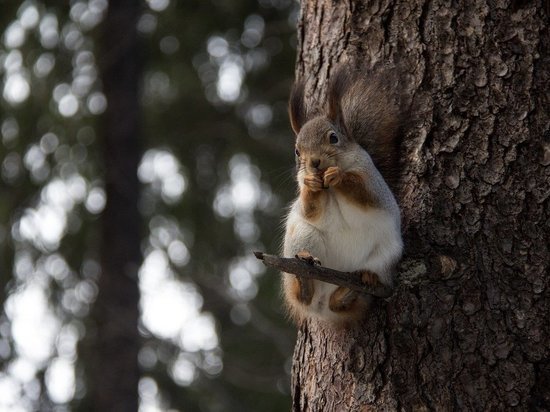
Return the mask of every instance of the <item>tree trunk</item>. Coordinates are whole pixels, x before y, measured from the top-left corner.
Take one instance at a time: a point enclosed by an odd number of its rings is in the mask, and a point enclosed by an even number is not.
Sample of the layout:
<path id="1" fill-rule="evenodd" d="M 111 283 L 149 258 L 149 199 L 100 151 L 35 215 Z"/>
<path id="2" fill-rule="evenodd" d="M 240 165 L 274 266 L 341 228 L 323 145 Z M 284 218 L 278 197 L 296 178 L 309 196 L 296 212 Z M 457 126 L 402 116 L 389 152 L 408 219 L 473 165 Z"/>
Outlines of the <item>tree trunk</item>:
<path id="1" fill-rule="evenodd" d="M 550 406 L 549 316 L 548 272 L 550 257 L 550 105 L 549 101 L 550 67 L 548 11 L 539 1 L 433 1 L 303 1 L 298 31 L 299 46 L 296 75 L 307 79 L 306 98 L 310 104 L 324 96 L 328 77 L 338 62 L 349 60 L 371 65 L 379 61 L 390 61 L 405 73 L 406 84 L 399 85 L 412 102 L 412 112 L 406 140 L 406 169 L 400 202 L 403 214 L 406 255 L 401 265 L 396 294 L 386 301 L 378 300 L 364 322 L 354 329 L 334 330 L 309 321 L 299 331 L 293 366 L 293 411 L 447 410 L 547 410 Z"/>
<path id="2" fill-rule="evenodd" d="M 105 167 L 106 206 L 102 216 L 101 275 L 99 282 L 99 291 L 95 309 L 97 325 L 96 358 L 92 387 L 94 411 L 138 411 L 138 393 L 137 388 L 139 377 L 138 355 L 139 345 L 138 321 L 139 313 L 139 296 L 137 273 L 142 260 L 140 248 L 141 237 L 140 233 L 141 221 L 138 209 L 139 187 L 137 169 L 141 154 L 141 146 L 138 139 L 139 102 L 138 89 L 140 70 L 137 41 L 136 24 L 140 2 L 133 0 L 111 1 L 103 28 L 101 62 L 103 87 L 108 103 L 104 118 L 102 139 Z"/>

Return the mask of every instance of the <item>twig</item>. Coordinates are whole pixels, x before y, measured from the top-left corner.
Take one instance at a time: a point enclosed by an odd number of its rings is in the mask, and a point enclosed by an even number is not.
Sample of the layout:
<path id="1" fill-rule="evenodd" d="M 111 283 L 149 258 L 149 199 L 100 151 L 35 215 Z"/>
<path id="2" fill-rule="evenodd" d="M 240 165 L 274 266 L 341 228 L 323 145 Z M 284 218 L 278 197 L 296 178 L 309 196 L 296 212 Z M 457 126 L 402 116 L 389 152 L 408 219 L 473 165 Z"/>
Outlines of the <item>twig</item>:
<path id="1" fill-rule="evenodd" d="M 366 294 L 382 298 L 386 298 L 392 295 L 393 291 L 391 288 L 379 283 L 375 286 L 367 285 L 363 283 L 359 272 L 344 272 L 317 265 L 313 265 L 303 260 L 296 258 L 285 258 L 260 252 L 254 252 L 255 257 L 263 261 L 264 265 L 301 277 L 314 279 L 344 287 Z"/>

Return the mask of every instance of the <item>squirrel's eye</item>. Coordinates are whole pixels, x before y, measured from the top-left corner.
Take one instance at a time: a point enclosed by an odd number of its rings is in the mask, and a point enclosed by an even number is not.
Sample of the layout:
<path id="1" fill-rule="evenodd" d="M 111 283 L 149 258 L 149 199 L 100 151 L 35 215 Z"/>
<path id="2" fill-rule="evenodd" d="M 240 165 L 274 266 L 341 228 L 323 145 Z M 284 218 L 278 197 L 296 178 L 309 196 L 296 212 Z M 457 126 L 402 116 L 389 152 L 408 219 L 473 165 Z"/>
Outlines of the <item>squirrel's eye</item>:
<path id="1" fill-rule="evenodd" d="M 329 136 L 329 140 L 330 144 L 337 144 L 339 140 L 337 134 L 333 132 L 330 132 Z"/>
<path id="2" fill-rule="evenodd" d="M 297 148 L 296 150 L 295 148 L 295 155 L 298 157 L 300 157 L 300 153 Z"/>

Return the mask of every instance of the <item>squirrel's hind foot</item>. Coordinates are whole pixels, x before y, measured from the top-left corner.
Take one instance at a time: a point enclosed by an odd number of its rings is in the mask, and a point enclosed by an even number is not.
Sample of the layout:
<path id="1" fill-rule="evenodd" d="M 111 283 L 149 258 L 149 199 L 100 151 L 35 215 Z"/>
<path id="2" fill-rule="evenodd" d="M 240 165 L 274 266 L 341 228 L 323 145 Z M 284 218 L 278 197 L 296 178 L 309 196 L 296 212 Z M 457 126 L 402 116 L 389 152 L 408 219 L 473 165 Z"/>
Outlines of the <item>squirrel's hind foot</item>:
<path id="1" fill-rule="evenodd" d="M 360 271 L 362 281 L 365 285 L 370 286 L 377 286 L 381 284 L 379 277 L 377 274 L 368 270 L 362 270 L 364 271 Z"/>
<path id="2" fill-rule="evenodd" d="M 350 310 L 354 304 L 358 296 L 357 292 L 344 287 L 338 287 L 331 295 L 329 301 L 329 309 L 334 312 L 345 312 Z"/>

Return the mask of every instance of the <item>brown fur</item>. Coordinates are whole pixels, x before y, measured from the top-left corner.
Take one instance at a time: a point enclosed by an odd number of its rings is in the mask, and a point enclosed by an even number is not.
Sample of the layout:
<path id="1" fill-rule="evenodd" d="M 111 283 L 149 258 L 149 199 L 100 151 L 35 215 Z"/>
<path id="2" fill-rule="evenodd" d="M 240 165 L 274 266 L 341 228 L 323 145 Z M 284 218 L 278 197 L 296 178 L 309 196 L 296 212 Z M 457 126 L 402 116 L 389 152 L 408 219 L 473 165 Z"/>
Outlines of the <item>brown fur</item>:
<path id="1" fill-rule="evenodd" d="M 366 176 L 363 176 L 356 172 L 348 172 L 343 174 L 341 182 L 335 186 L 335 189 L 342 195 L 358 206 L 364 208 L 376 207 L 378 203 L 376 196 L 366 188 L 365 182 Z"/>
<path id="2" fill-rule="evenodd" d="M 364 271 L 360 271 L 361 275 L 362 282 L 366 285 L 371 286 L 376 286 L 380 284 L 379 276 L 375 273 L 371 271 L 365 270 Z"/>
<path id="3" fill-rule="evenodd" d="M 305 105 L 304 100 L 304 84 L 300 82 L 296 82 L 292 89 L 289 101 L 289 116 L 292 128 L 295 134 L 298 134 L 301 128 L 306 120 L 307 114 Z"/>
<path id="4" fill-rule="evenodd" d="M 329 308 L 334 312 L 345 312 L 350 310 L 354 304 L 358 297 L 358 293 L 347 288 L 343 287 L 340 287 L 331 294 L 329 301 Z"/>
<path id="5" fill-rule="evenodd" d="M 309 301 L 304 294 L 300 282 L 294 274 L 283 273 L 283 289 L 288 317 L 297 324 L 301 323 L 305 316 L 305 305 L 310 304 L 313 296 L 313 287 L 311 290 Z M 313 281 L 310 281 L 312 288 L 313 286 Z"/>
<path id="6" fill-rule="evenodd" d="M 354 69 L 346 64 L 336 70 L 329 81 L 326 104 L 307 111 L 304 99 L 304 85 L 302 81 L 297 81 L 292 90 L 289 102 L 289 111 L 292 128 L 297 136 L 305 124 L 317 113 L 323 113 L 326 118 L 344 134 L 358 143 L 368 152 L 377 168 L 394 193 L 398 195 L 403 162 L 402 155 L 402 130 L 407 112 L 403 107 L 398 88 L 399 76 L 395 70 L 384 68 L 369 70 L 361 67 Z"/>
<path id="7" fill-rule="evenodd" d="M 335 312 L 339 312 L 347 318 L 351 320 L 360 318 L 360 316 L 367 304 L 362 296 L 357 292 L 344 287 L 340 287 L 334 291 L 330 297 L 329 304 L 330 309 Z M 380 284 L 379 278 L 377 274 L 369 270 L 357 271 L 361 276 L 362 282 L 369 286 L 375 286 Z"/>
<path id="8" fill-rule="evenodd" d="M 344 175 L 339 167 L 333 166 L 327 168 L 323 175 L 323 187 L 326 188 L 332 187 L 336 187 L 342 182 Z"/>
<path id="9" fill-rule="evenodd" d="M 306 305 L 310 304 L 312 300 L 314 292 L 314 287 L 313 280 L 307 279 L 298 278 L 300 292 L 298 296 L 298 300 L 302 303 Z"/>
<path id="10" fill-rule="evenodd" d="M 321 219 L 328 195 L 326 189 L 330 187 L 359 207 L 368 208 L 381 206 L 377 196 L 369 186 L 369 177 L 363 172 L 341 172 L 338 161 L 361 146 L 370 156 L 374 164 L 395 194 L 398 190 L 401 171 L 401 131 L 404 114 L 397 91 L 397 77 L 395 73 L 387 70 L 368 71 L 363 69 L 356 70 L 342 66 L 332 75 L 328 86 L 326 103 L 318 106 L 306 106 L 304 98 L 304 83 L 298 80 L 293 87 L 289 101 L 289 115 L 292 128 L 297 137 L 296 142 L 298 169 L 303 182 L 299 193 L 303 216 L 310 221 Z M 349 324 L 361 319 L 367 311 L 369 299 L 346 288 L 340 287 L 332 293 L 328 302 L 329 309 L 341 316 L 340 325 Z M 295 276 L 284 273 L 284 291 L 290 316 L 299 324 L 307 315 L 307 307 L 311 302 L 314 290 L 314 281 L 298 280 Z M 377 274 L 369 271 L 359 271 L 365 284 L 374 285 L 380 282 Z M 331 133 L 337 134 L 338 142 L 330 144 Z"/>
<path id="11" fill-rule="evenodd" d="M 399 82 L 398 76 L 395 71 L 381 69 L 369 72 L 363 70 L 352 71 L 342 66 L 337 71 L 331 84 L 333 88 L 342 87 L 346 90 L 330 90 L 331 94 L 342 95 L 341 102 L 341 110 L 343 114 L 343 120 L 349 134 L 369 153 L 375 165 L 394 192 L 398 192 L 402 166 L 401 152 L 402 134 L 402 125 L 404 121 L 405 112 L 401 106 L 397 86 Z"/>
<path id="12" fill-rule="evenodd" d="M 358 293 L 344 287 L 340 287 L 334 291 L 330 297 L 329 302 L 329 307 L 333 312 L 337 313 L 342 317 L 340 322 L 342 326 L 351 326 L 356 322 L 361 320 L 367 312 L 369 301 Z"/>
<path id="13" fill-rule="evenodd" d="M 302 188 L 300 194 L 301 200 L 301 204 L 303 209 L 302 211 L 304 215 L 308 220 L 313 221 L 319 219 L 322 214 L 323 210 L 323 206 L 325 199 L 326 194 L 321 190 L 316 191 L 306 186 Z"/>

